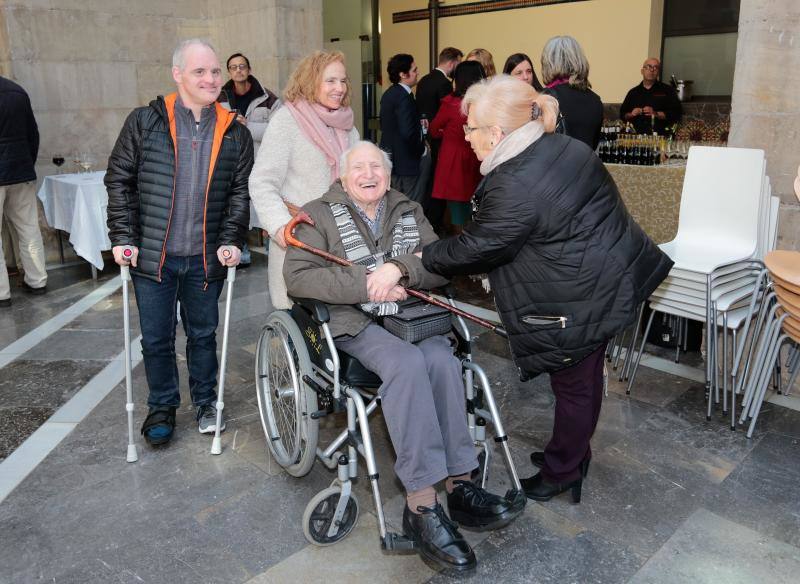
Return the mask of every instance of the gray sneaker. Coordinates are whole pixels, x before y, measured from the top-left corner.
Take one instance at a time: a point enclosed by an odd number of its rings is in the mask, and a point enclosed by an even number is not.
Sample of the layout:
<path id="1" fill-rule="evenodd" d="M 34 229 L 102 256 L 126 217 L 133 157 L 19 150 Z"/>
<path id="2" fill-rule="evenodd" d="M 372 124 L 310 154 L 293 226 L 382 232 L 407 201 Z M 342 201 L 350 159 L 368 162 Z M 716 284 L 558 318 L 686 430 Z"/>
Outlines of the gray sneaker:
<path id="1" fill-rule="evenodd" d="M 199 426 L 199 432 L 204 434 L 217 432 L 216 431 L 217 409 L 216 408 L 215 403 L 200 406 L 197 410 L 197 418 Z M 221 423 L 220 433 L 224 431 L 226 426 L 223 416 Z"/>

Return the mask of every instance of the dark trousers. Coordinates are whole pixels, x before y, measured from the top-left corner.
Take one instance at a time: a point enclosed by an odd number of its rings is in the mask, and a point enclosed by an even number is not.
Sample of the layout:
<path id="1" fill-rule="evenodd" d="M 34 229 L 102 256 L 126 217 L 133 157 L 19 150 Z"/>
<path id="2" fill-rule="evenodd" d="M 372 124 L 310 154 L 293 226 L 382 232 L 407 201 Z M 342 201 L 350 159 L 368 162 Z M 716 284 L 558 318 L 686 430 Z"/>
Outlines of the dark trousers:
<path id="1" fill-rule="evenodd" d="M 552 436 L 544 451 L 545 465 L 541 470 L 543 477 L 550 482 L 563 483 L 573 481 L 581 476 L 580 465 L 585 460 L 591 458 L 590 440 L 593 434 L 599 418 L 604 388 L 603 376 L 604 366 L 605 342 L 599 348 L 577 364 L 551 374 L 551 387 L 556 399 L 554 424 Z"/>
<path id="2" fill-rule="evenodd" d="M 412 176 L 407 176 L 391 174 L 391 187 L 406 195 L 409 199 L 418 203 L 424 207 L 426 205 L 428 185 L 430 180 L 432 171 L 431 166 L 431 155 L 429 151 L 420 159 L 419 174 Z"/>
<path id="3" fill-rule="evenodd" d="M 132 274 L 142 334 L 142 353 L 149 390 L 148 405 L 152 407 L 161 406 L 176 406 L 180 405 L 179 382 L 175 350 L 175 340 L 177 320 L 177 304 L 179 300 L 181 319 L 187 337 L 186 354 L 189 377 L 189 385 L 193 404 L 197 406 L 213 403 L 216 399 L 215 387 L 218 368 L 215 334 L 219 319 L 218 302 L 224 281 L 209 282 L 206 288 L 202 255 L 182 257 L 168 255 L 163 266 L 161 283 Z"/>

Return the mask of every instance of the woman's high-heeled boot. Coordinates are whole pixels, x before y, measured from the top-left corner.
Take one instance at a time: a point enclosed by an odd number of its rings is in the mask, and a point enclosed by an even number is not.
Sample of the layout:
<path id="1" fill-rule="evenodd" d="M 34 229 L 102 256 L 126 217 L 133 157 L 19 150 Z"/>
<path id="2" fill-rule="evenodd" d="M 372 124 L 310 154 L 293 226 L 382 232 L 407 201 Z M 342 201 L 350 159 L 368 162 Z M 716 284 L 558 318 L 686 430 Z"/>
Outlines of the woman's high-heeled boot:
<path id="1" fill-rule="evenodd" d="M 538 468 L 542 468 L 544 465 L 544 452 L 540 451 L 535 451 L 530 454 L 531 463 Z M 584 479 L 588 476 L 588 471 L 589 465 L 591 458 L 587 458 L 582 461 L 580 466 L 581 474 Z"/>
<path id="2" fill-rule="evenodd" d="M 579 478 L 569 483 L 550 483 L 543 478 L 541 472 L 534 476 L 520 481 L 526 496 L 532 500 L 543 501 L 548 501 L 553 497 L 567 491 L 570 491 L 573 504 L 580 504 L 583 477 Z"/>

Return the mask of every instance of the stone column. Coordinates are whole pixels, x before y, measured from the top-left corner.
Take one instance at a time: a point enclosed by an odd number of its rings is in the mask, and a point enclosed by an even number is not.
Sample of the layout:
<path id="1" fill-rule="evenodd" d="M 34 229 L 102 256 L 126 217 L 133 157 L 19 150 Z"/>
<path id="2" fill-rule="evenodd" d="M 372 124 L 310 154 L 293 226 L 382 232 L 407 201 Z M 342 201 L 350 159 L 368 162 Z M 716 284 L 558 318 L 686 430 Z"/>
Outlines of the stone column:
<path id="1" fill-rule="evenodd" d="M 796 0 L 741 0 L 737 53 L 732 102 L 729 146 L 759 148 L 765 149 L 767 160 L 767 172 L 771 179 L 772 193 L 781 197 L 778 247 L 784 249 L 800 249 L 800 208 L 793 193 L 793 181 L 800 163 L 800 97 L 796 85 L 797 74 L 800 69 L 800 3 Z"/>

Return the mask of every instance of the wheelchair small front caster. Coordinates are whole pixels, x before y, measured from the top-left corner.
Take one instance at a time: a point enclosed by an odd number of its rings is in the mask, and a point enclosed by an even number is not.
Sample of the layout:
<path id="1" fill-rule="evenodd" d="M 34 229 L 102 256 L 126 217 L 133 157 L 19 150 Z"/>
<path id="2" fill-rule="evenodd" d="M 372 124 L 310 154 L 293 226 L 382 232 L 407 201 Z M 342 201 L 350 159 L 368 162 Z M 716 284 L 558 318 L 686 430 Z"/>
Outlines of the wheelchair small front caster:
<path id="1" fill-rule="evenodd" d="M 326 546 L 334 544 L 346 537 L 353 529 L 357 523 L 359 511 L 356 496 L 351 492 L 340 520 L 334 522 L 336 510 L 342 493 L 341 485 L 334 485 L 325 489 L 312 498 L 306 507 L 303 516 L 303 531 L 306 538 L 310 543 L 319 546 Z"/>

